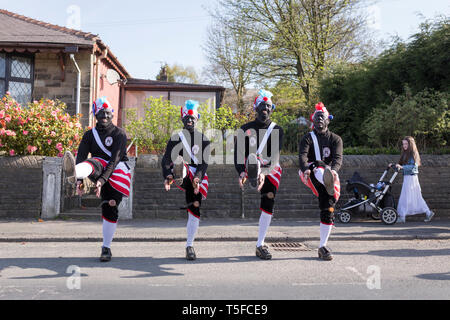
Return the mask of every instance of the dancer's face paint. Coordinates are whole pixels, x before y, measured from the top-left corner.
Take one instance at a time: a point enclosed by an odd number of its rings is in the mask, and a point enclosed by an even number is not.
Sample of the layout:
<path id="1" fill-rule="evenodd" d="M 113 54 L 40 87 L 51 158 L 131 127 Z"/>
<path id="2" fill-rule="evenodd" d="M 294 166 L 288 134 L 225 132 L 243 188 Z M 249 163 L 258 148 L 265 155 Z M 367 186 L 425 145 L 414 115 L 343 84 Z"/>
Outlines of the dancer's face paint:
<path id="1" fill-rule="evenodd" d="M 269 121 L 272 110 L 272 105 L 268 104 L 264 102 L 261 102 L 256 109 L 257 115 L 257 120 L 262 123 L 265 123 Z"/>
<path id="2" fill-rule="evenodd" d="M 319 132 L 324 132 L 327 130 L 329 122 L 329 120 L 324 113 L 325 112 L 319 111 L 315 113 L 313 119 L 314 128 Z"/>
<path id="3" fill-rule="evenodd" d="M 197 120 L 195 117 L 188 115 L 184 117 L 183 116 L 182 121 L 184 126 L 184 130 L 185 129 L 191 132 L 193 131 L 197 122 Z"/>
<path id="4" fill-rule="evenodd" d="M 113 115 L 112 111 L 108 109 L 102 109 L 95 116 L 99 125 L 103 127 L 107 127 L 108 126 L 112 123 Z"/>

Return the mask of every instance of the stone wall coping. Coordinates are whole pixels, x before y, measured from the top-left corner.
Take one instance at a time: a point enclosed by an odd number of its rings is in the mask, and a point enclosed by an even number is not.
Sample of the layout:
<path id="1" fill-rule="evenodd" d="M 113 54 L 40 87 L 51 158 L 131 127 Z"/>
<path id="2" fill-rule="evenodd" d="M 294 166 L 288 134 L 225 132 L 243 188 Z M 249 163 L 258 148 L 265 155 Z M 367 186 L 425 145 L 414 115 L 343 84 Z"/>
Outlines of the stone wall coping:
<path id="1" fill-rule="evenodd" d="M 347 167 L 364 168 L 377 168 L 382 167 L 391 162 L 394 163 L 399 159 L 399 155 L 344 155 L 343 162 L 343 168 Z M 0 168 L 42 168 L 44 160 L 47 158 L 53 158 L 57 159 L 56 157 L 34 156 L 16 156 L 12 157 L 6 156 L 0 156 Z M 163 155 L 146 155 L 139 155 L 139 158 L 130 157 L 130 161 L 136 161 L 136 168 L 145 168 L 160 169 L 160 163 Z M 425 155 L 421 155 L 422 166 L 427 167 L 450 167 L 450 155 Z M 282 155 L 280 158 L 281 166 L 284 168 L 298 168 L 298 156 L 294 155 Z M 211 167 L 224 167 L 234 166 L 231 164 L 226 164 L 222 165 L 212 164 Z"/>
<path id="2" fill-rule="evenodd" d="M 360 168 L 377 168 L 386 166 L 389 163 L 396 163 L 399 159 L 399 155 L 344 155 L 343 160 L 343 168 L 347 167 Z M 421 155 L 422 166 L 426 167 L 430 167 L 434 166 L 439 167 L 450 167 L 450 155 Z M 159 169 L 162 155 L 150 155 L 147 154 L 141 155 L 136 159 L 136 168 L 146 168 Z M 280 158 L 280 163 L 283 168 L 297 168 L 299 167 L 297 155 L 282 155 Z M 235 166 L 231 164 L 217 165 L 212 163 L 211 167 Z"/>
<path id="3" fill-rule="evenodd" d="M 0 156 L 0 168 L 42 168 L 43 166 L 44 159 L 47 157 L 44 156 L 12 156 L 14 157 L 6 156 Z"/>
<path id="4" fill-rule="evenodd" d="M 37 169 L 42 168 L 45 161 L 52 163 L 58 164 L 62 162 L 62 158 L 57 157 L 39 156 L 12 156 L 14 157 L 6 156 L 0 156 L 0 168 L 28 168 Z M 129 157 L 133 165 L 136 160 L 137 159 L 133 157 Z"/>

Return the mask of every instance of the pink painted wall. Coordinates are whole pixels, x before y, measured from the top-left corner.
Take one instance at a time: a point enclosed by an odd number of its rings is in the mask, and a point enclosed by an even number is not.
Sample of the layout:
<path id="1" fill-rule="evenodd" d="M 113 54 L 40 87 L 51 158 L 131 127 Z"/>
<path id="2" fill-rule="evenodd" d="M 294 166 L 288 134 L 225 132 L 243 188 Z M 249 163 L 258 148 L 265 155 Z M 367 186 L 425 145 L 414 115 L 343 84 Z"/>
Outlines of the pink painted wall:
<path id="1" fill-rule="evenodd" d="M 106 74 L 108 69 L 110 69 L 109 65 L 104 58 L 99 65 L 99 72 L 98 77 L 97 98 L 104 96 L 106 96 L 109 102 L 111 103 L 114 110 L 114 116 L 113 123 L 117 126 L 119 116 L 119 112 L 122 112 L 119 110 L 120 98 L 120 88 L 118 83 L 111 85 L 106 78 Z"/>

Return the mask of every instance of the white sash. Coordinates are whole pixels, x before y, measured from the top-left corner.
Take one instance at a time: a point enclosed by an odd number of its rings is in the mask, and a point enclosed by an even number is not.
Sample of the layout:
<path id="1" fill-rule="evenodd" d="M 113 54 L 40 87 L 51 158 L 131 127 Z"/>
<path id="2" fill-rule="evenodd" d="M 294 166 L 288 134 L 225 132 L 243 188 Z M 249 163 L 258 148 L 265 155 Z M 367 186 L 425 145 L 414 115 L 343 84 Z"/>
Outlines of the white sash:
<path id="1" fill-rule="evenodd" d="M 177 134 L 179 135 L 182 142 L 191 159 L 193 160 L 195 164 L 199 164 L 199 162 L 197 158 L 193 155 L 190 147 L 182 131 L 181 131 Z"/>
<path id="2" fill-rule="evenodd" d="M 311 130 L 311 135 L 314 145 L 314 149 L 315 153 L 316 161 L 318 161 L 322 160 L 321 152 L 319 146 L 317 138 L 314 132 L 312 131 Z"/>
<path id="3" fill-rule="evenodd" d="M 94 127 L 92 130 L 95 140 L 97 144 L 102 150 L 102 151 L 110 157 L 112 156 L 111 152 L 108 150 L 106 148 L 101 141 L 101 140 L 97 131 Z"/>
<path id="4" fill-rule="evenodd" d="M 262 152 L 272 131 L 276 124 L 277 123 L 272 122 L 266 132 L 257 151 L 257 155 L 262 154 Z"/>

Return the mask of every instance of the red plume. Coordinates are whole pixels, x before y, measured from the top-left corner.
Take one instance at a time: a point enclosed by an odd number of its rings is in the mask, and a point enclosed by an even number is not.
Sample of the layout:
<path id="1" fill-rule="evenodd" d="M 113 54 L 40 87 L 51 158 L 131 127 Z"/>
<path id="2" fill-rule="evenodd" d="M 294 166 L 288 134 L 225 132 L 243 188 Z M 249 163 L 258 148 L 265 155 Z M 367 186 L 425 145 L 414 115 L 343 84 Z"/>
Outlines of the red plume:
<path id="1" fill-rule="evenodd" d="M 323 103 L 321 102 L 320 102 L 316 104 L 315 109 L 318 110 L 323 110 L 324 106 L 325 107 Z"/>

